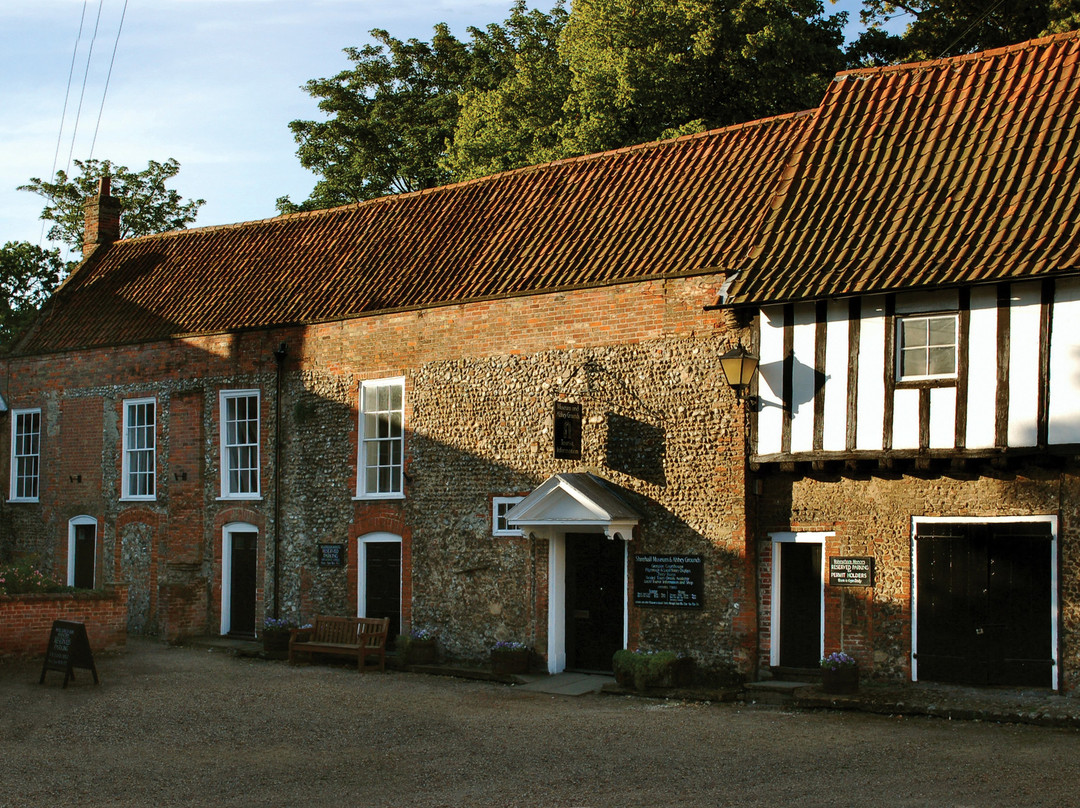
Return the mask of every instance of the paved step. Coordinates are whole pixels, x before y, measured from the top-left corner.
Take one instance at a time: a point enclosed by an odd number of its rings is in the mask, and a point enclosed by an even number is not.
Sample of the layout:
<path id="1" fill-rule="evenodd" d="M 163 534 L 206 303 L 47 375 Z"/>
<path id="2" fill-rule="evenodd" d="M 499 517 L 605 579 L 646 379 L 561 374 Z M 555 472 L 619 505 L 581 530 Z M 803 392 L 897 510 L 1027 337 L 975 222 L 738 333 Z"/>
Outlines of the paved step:
<path id="1" fill-rule="evenodd" d="M 789 705 L 794 703 L 794 694 L 800 690 L 811 686 L 809 682 L 799 681 L 764 680 L 766 681 L 752 682 L 744 685 L 747 701 L 754 703 Z"/>

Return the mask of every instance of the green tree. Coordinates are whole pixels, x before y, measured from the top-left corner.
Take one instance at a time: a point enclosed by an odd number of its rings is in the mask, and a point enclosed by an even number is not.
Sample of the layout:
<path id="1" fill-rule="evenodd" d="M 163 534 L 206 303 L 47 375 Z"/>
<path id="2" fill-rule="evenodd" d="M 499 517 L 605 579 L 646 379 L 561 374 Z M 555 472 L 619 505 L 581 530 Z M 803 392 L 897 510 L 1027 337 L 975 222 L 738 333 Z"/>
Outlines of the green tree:
<path id="1" fill-rule="evenodd" d="M 576 0 L 560 47 L 572 73 L 571 90 L 564 114 L 563 144 L 568 153 L 587 153 L 811 107 L 818 103 L 828 82 L 844 62 L 842 50 L 844 14 L 826 16 L 819 0 Z"/>
<path id="2" fill-rule="evenodd" d="M 469 50 L 440 22 L 430 43 L 412 39 L 406 42 L 390 36 L 388 31 L 377 29 L 370 32 L 378 44 L 344 50 L 354 67 L 328 79 L 313 79 L 304 86 L 308 93 L 319 100 L 318 106 L 329 118 L 324 121 L 295 120 L 289 126 L 299 145 L 298 154 L 301 164 L 321 176 L 308 201 L 298 206 L 284 196 L 277 201 L 281 212 L 320 208 L 429 187 L 447 182 L 449 174 L 439 163 L 458 117 L 458 96 L 473 66 Z"/>
<path id="3" fill-rule="evenodd" d="M 133 172 L 125 166 L 115 165 L 108 160 L 73 161 L 80 174 L 71 177 L 63 170 L 57 171 L 53 182 L 33 178 L 19 189 L 40 195 L 48 201 L 39 218 L 52 223 L 46 234 L 50 240 L 63 242 L 73 250 L 81 250 L 84 230 L 84 201 L 97 193 L 98 181 L 103 176 L 111 176 L 111 194 L 121 202 L 120 237 L 127 238 L 184 228 L 195 220 L 198 210 L 206 201 L 201 199 L 184 201 L 179 193 L 166 187 L 165 183 L 179 172 L 180 164 L 171 158 L 162 163 L 151 160 L 143 171 Z"/>
<path id="4" fill-rule="evenodd" d="M 570 89 L 570 70 L 558 49 L 558 41 L 569 17 L 561 0 L 548 12 L 527 9 L 523 0 L 516 1 L 504 25 L 491 24 L 483 31 L 471 28 L 474 69 L 473 86 L 461 93 L 460 112 L 443 166 L 455 180 L 469 179 L 561 157 L 560 131 L 563 111 Z"/>
<path id="5" fill-rule="evenodd" d="M 933 59 L 1000 47 L 1051 33 L 1080 28 L 1080 0 L 905 0 L 898 2 L 883 0 L 864 0 L 860 17 L 867 30 L 847 49 L 851 65 L 873 65 Z M 884 33 L 882 26 L 896 15 L 905 15 L 910 20 L 902 36 Z"/>
<path id="6" fill-rule="evenodd" d="M 28 242 L 9 242 L 0 247 L 0 340 L 0 351 L 6 352 L 30 322 L 42 304 L 68 272 L 69 265 L 61 259 L 59 249 L 47 250 Z"/>

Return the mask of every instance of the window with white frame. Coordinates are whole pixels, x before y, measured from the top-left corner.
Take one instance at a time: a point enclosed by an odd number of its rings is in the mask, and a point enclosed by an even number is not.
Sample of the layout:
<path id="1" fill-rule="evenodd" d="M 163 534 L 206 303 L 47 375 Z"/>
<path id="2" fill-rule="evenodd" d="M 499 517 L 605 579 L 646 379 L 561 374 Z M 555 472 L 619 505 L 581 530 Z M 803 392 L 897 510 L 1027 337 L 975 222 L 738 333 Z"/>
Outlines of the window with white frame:
<path id="1" fill-rule="evenodd" d="M 154 499 L 156 491 L 156 401 L 152 398 L 125 400 L 123 408 L 123 448 L 122 471 L 123 486 L 122 497 L 126 499 Z"/>
<path id="2" fill-rule="evenodd" d="M 257 498 L 260 494 L 260 396 L 258 391 L 250 390 L 224 391 L 220 393 L 221 424 L 221 478 L 223 498 Z"/>
<path id="3" fill-rule="evenodd" d="M 358 498 L 395 498 L 403 496 L 402 480 L 403 474 L 404 435 L 403 423 L 404 379 L 397 378 L 362 382 L 360 393 L 360 439 L 358 465 Z"/>
<path id="4" fill-rule="evenodd" d="M 898 319 L 898 381 L 914 381 L 956 378 L 957 372 L 958 336 L 958 317 L 955 313 L 945 314 L 904 316 Z"/>
<path id="5" fill-rule="evenodd" d="M 506 520 L 506 515 L 514 506 L 522 501 L 523 497 L 517 496 L 515 497 L 493 497 L 492 518 L 492 532 L 494 536 L 521 536 L 521 531 L 510 526 Z"/>
<path id="6" fill-rule="evenodd" d="M 11 501 L 38 501 L 39 493 L 41 417 L 41 409 L 13 410 L 12 429 L 10 497 Z"/>

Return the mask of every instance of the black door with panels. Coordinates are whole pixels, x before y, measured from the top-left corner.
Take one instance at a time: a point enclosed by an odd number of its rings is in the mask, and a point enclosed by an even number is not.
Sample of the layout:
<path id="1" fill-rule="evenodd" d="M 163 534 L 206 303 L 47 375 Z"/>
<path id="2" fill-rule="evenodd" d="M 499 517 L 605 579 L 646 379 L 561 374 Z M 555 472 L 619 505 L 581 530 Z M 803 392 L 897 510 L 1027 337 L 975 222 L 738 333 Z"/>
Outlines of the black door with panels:
<path id="1" fill-rule="evenodd" d="M 818 543 L 782 542 L 777 544 L 780 559 L 779 624 L 779 665 L 783 667 L 802 668 L 817 668 L 820 661 L 822 629 L 822 545 Z"/>
<path id="2" fill-rule="evenodd" d="M 917 579 L 916 644 L 917 673 L 920 680 L 979 685 L 1019 685 L 1049 687 L 1053 685 L 1052 613 L 1052 542 L 1049 522 L 1011 523 L 946 523 L 920 524 L 917 529 L 916 548 Z"/>
<path id="3" fill-rule="evenodd" d="M 258 532 L 232 532 L 231 537 L 230 561 L 231 565 L 230 588 L 230 629 L 228 633 L 232 636 L 251 637 L 255 636 L 255 621 L 257 578 L 257 558 Z"/>
<path id="4" fill-rule="evenodd" d="M 388 643 L 397 637 L 400 630 L 401 612 L 401 542 L 372 542 L 365 543 L 366 568 L 365 573 L 365 616 L 371 618 L 389 618 L 388 633 Z"/>
<path id="5" fill-rule="evenodd" d="M 583 671 L 611 672 L 614 652 L 623 648 L 623 620 L 625 600 L 625 547 L 623 541 L 607 539 L 603 534 L 567 534 L 565 539 L 566 555 L 566 635 L 567 669 Z"/>

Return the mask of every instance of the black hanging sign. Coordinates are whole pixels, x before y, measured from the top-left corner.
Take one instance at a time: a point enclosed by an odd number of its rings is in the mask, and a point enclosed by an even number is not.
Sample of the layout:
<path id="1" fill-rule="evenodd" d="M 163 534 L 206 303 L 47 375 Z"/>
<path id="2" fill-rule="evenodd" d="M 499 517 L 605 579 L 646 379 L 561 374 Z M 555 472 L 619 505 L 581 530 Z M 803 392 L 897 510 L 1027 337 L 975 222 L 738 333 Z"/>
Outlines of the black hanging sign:
<path id="1" fill-rule="evenodd" d="M 829 584 L 833 586 L 873 586 L 874 557 L 829 557 Z"/>
<path id="2" fill-rule="evenodd" d="M 580 460 L 582 455 L 582 405 L 578 403 L 556 401 L 554 405 L 554 459 Z"/>
<path id="3" fill-rule="evenodd" d="M 634 606 L 681 608 L 702 608 L 704 599 L 703 556 L 651 555 L 634 555 Z"/>
<path id="4" fill-rule="evenodd" d="M 64 672 L 63 688 L 67 686 L 69 679 L 74 679 L 74 667 L 89 669 L 92 673 L 94 683 L 98 685 L 99 681 L 84 623 L 57 620 L 53 622 L 39 683 L 44 683 L 46 672 L 50 670 Z"/>
<path id="5" fill-rule="evenodd" d="M 321 543 L 317 545 L 318 547 L 318 562 L 320 567 L 341 567 L 345 566 L 346 554 L 346 545 L 342 543 Z"/>

